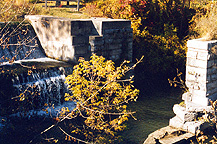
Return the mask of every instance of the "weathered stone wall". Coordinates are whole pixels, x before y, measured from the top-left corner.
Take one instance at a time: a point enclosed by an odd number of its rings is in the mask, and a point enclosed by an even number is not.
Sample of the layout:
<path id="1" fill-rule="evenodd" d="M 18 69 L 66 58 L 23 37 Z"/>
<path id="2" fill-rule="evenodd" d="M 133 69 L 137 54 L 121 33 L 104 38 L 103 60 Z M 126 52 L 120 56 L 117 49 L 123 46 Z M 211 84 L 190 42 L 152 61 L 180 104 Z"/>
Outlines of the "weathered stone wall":
<path id="1" fill-rule="evenodd" d="M 189 40 L 187 44 L 188 48 L 187 56 L 186 71 L 186 84 L 189 89 L 189 91 L 190 95 L 182 98 L 186 101 L 191 101 L 196 104 L 207 106 L 209 105 L 209 100 L 215 100 L 217 95 L 217 56 L 213 52 L 215 49 L 216 44 L 217 46 L 217 41 L 202 41 L 197 39 L 195 40 Z"/>
<path id="2" fill-rule="evenodd" d="M 92 52 L 98 54 L 96 55 L 101 55 L 107 58 L 112 60 L 117 61 L 125 59 L 132 61 L 132 47 L 133 35 L 131 25 L 131 21 L 127 20 L 117 19 L 105 19 L 101 18 L 87 19 L 82 19 L 76 20 L 70 19 L 45 16 L 34 15 L 30 15 L 25 17 L 30 21 L 34 28 L 44 50 L 48 57 L 54 58 L 59 60 L 68 61 L 72 61 L 76 62 L 79 56 L 83 56 L 81 57 L 89 58 Z"/>
<path id="3" fill-rule="evenodd" d="M 187 44 L 188 49 L 187 53 L 186 72 L 186 84 L 188 88 L 188 92 L 187 92 L 182 95 L 182 99 L 184 100 L 184 104 L 182 105 L 175 104 L 173 108 L 173 112 L 177 115 L 170 120 L 169 125 L 176 128 L 180 128 L 188 132 L 195 134 L 198 130 L 202 130 L 207 128 L 206 124 L 203 123 L 206 121 L 197 121 L 198 117 L 201 117 L 206 110 L 206 113 L 211 113 L 214 111 L 210 105 L 210 100 L 215 101 L 217 98 L 217 57 L 216 53 L 217 41 L 203 41 L 200 39 L 196 39 L 194 40 L 189 40 Z"/>
<path id="4" fill-rule="evenodd" d="M 98 55 L 102 55 L 109 59 L 116 60 L 114 61 L 126 59 L 132 61 L 132 38 L 133 40 L 132 30 L 130 29 L 108 29 L 107 31 L 106 29 L 103 36 L 94 36 L 90 37 L 91 52 L 93 52 L 97 54 Z"/>
<path id="5" fill-rule="evenodd" d="M 189 143 L 190 141 L 198 132 L 206 130 L 210 128 L 212 129 L 210 124 L 207 121 L 207 117 L 212 120 L 215 120 L 215 117 L 212 117 L 214 110 L 210 104 L 210 100 L 214 101 L 217 100 L 217 40 L 211 41 L 204 41 L 200 39 L 195 39 L 193 40 L 189 40 L 187 44 L 188 49 L 187 53 L 186 72 L 186 86 L 188 87 L 188 91 L 181 96 L 185 103 L 179 104 L 175 104 L 173 107 L 173 111 L 175 114 L 175 116 L 169 120 L 169 127 L 163 128 L 149 135 L 147 139 L 143 144 L 156 143 Z M 171 129 L 175 131 L 180 131 L 181 129 L 184 133 L 175 136 L 171 133 Z M 163 135 L 166 133 L 168 135 Z"/>

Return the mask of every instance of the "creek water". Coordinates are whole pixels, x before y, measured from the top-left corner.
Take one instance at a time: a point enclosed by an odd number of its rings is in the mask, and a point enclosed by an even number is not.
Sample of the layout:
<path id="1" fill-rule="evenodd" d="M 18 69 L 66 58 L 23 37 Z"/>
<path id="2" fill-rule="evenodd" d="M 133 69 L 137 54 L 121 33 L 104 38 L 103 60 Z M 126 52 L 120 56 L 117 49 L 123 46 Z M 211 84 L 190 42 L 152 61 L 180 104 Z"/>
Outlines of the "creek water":
<path id="1" fill-rule="evenodd" d="M 122 144 L 142 144 L 149 134 L 154 131 L 158 129 L 168 125 L 169 121 L 174 115 L 172 108 L 174 104 L 181 102 L 181 97 L 182 91 L 177 88 L 159 88 L 153 89 L 155 88 L 148 88 L 143 86 L 139 86 L 140 94 L 137 102 L 130 103 L 129 109 L 136 112 L 134 115 L 137 120 L 132 119 L 134 118 L 129 118 L 129 121 L 127 123 L 127 129 L 120 133 L 123 140 Z M 23 120 L 15 117 L 15 119 L 9 122 L 6 127 L 2 128 L 4 129 L 0 131 L 0 138 L 4 144 L 9 143 L 29 143 L 31 140 L 36 138 L 37 141 L 33 141 L 34 144 L 46 138 L 40 135 L 41 132 L 54 123 L 52 119 L 36 118 L 27 119 Z M 53 129 L 45 136 L 58 139 L 60 141 L 64 141 L 65 135 L 57 129 Z M 48 141 L 44 141 L 45 143 Z"/>
<path id="2" fill-rule="evenodd" d="M 181 102 L 181 98 L 182 92 L 180 89 L 176 88 L 168 88 L 170 89 L 158 90 L 152 90 L 148 92 L 146 92 L 141 90 L 141 92 L 137 102 L 131 104 L 129 107 L 132 111 L 136 111 L 136 112 L 135 116 L 137 120 L 130 118 L 127 124 L 127 129 L 123 132 L 120 134 L 122 135 L 124 140 L 123 143 L 132 144 L 142 144 L 148 136 L 148 135 L 156 130 L 169 125 L 169 119 L 173 117 L 175 115 L 173 112 L 172 108 L 174 104 Z"/>
<path id="3" fill-rule="evenodd" d="M 138 119 L 136 120 L 130 117 L 127 123 L 127 129 L 120 133 L 123 140 L 120 144 L 142 144 L 149 134 L 158 129 L 168 125 L 169 121 L 174 115 L 172 108 L 175 103 L 179 103 L 181 101 L 181 97 L 182 91 L 179 89 L 170 88 L 172 89 L 159 90 L 146 92 L 142 90 L 138 100 L 138 101 L 130 104 L 128 108 L 137 113 L 133 115 Z M 2 129 L 5 131 L 1 131 L 0 136 L 1 141 L 5 144 L 18 143 L 28 143 L 32 140 L 34 141 L 31 143 L 36 143 L 40 142 L 49 143 L 43 139 L 47 138 L 53 138 L 58 139 L 61 144 L 61 141 L 66 142 L 64 141 L 65 135 L 57 129 L 53 129 L 48 132 L 45 136 L 41 136 L 40 133 L 54 123 L 53 121 L 48 119 L 47 120 L 34 118 L 30 119 L 20 120 L 18 119 L 14 121 L 11 121 L 7 129 Z"/>

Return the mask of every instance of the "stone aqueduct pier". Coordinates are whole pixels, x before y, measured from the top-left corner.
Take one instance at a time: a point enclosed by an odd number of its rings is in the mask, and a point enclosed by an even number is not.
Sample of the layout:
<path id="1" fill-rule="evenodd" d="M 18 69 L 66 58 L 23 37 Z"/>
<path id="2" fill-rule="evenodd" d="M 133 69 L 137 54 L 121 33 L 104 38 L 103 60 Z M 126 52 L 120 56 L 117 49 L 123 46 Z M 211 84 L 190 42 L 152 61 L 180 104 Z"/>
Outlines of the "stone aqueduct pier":
<path id="1" fill-rule="evenodd" d="M 201 130 L 203 126 L 202 121 L 195 121 L 199 115 L 203 115 L 205 113 L 211 113 L 214 111 L 210 105 L 211 100 L 214 102 L 217 98 L 217 54 L 216 56 L 217 41 L 203 41 L 199 39 L 194 40 L 189 40 L 187 44 L 188 49 L 187 53 L 186 74 L 186 79 L 185 83 L 188 88 L 188 92 L 187 92 L 182 95 L 182 99 L 184 100 L 184 106 L 177 105 L 179 104 L 174 105 L 173 110 L 176 116 L 170 120 L 170 125 L 175 127 L 182 128 L 187 131 L 196 134 L 197 130 Z"/>
<path id="2" fill-rule="evenodd" d="M 216 113 L 211 105 L 211 101 L 215 101 L 217 98 L 217 40 L 211 41 L 204 41 L 200 39 L 195 39 L 193 40 L 189 40 L 187 44 L 188 49 L 187 53 L 186 72 L 186 79 L 185 83 L 188 88 L 187 92 L 182 95 L 182 99 L 184 100 L 184 104 L 181 105 L 176 103 L 173 107 L 173 111 L 176 115 L 175 117 L 171 118 L 169 122 L 169 126 L 158 130 L 149 135 L 149 136 L 144 143 L 147 144 L 152 143 L 156 143 L 156 141 L 163 144 L 181 143 L 185 144 L 190 142 L 190 141 L 198 131 L 202 131 L 211 127 L 204 118 L 213 114 Z"/>
<path id="3" fill-rule="evenodd" d="M 116 61 L 120 61 L 126 59 L 132 61 L 132 53 L 133 35 L 131 25 L 131 21 L 127 20 L 117 19 L 93 18 L 94 19 L 71 19 L 55 17 L 50 16 L 32 15 L 27 15 L 26 17 L 31 23 L 47 56 L 59 60 L 76 62 L 79 57 L 89 58 L 92 52 L 98 55 L 102 55 L 107 58 Z"/>

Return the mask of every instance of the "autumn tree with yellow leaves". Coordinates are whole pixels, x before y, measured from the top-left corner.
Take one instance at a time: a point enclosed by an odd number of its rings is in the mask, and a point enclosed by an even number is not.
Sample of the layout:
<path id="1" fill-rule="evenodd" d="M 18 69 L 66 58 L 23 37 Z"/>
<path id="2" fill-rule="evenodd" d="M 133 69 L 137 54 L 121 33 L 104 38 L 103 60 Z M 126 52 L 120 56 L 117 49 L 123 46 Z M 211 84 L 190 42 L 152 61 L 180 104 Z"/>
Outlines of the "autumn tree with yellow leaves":
<path id="1" fill-rule="evenodd" d="M 63 108 L 58 118 L 60 123 L 61 122 L 66 119 L 79 119 L 79 122 L 75 123 L 71 123 L 71 133 L 69 134 L 64 131 L 61 127 L 59 127 L 66 135 L 66 140 L 76 140 L 89 143 L 89 142 L 100 143 L 110 143 L 118 139 L 117 132 L 122 131 L 125 127 L 124 123 L 131 116 L 133 117 L 133 112 L 127 109 L 127 104 L 131 101 L 136 101 L 139 93 L 138 89 L 134 88 L 133 84 L 133 76 L 126 76 L 126 74 L 134 68 L 141 60 L 141 59 L 134 65 L 131 67 L 126 65 L 130 62 L 125 60 L 119 67 L 115 67 L 113 62 L 110 60 L 105 60 L 104 57 L 93 54 L 88 62 L 84 60 L 85 59 L 80 57 L 78 65 L 74 66 L 74 70 L 72 74 L 66 77 L 66 82 L 69 86 L 70 91 L 71 89 L 71 94 L 65 94 L 65 101 L 75 101 L 76 107 L 72 112 L 67 108 Z"/>

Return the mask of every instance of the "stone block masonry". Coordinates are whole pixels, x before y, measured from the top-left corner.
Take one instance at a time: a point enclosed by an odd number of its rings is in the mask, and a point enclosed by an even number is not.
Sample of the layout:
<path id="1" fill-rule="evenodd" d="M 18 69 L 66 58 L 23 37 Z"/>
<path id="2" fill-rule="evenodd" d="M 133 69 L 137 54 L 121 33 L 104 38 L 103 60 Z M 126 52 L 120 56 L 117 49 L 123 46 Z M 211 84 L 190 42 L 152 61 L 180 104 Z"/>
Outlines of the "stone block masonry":
<path id="1" fill-rule="evenodd" d="M 209 104 L 209 100 L 216 100 L 217 96 L 217 86 L 216 88 L 217 80 L 217 58 L 216 54 L 212 53 L 212 48 L 214 48 L 216 44 L 217 46 L 217 41 L 202 41 L 198 39 L 194 40 L 189 40 L 187 44 L 188 50 L 187 54 L 186 75 L 186 84 L 189 89 L 189 91 L 191 95 L 191 102 L 195 103 L 196 104 L 204 106 L 208 106 Z"/>
<path id="2" fill-rule="evenodd" d="M 216 51 L 217 41 L 203 41 L 199 39 L 189 40 L 187 44 L 188 49 L 187 53 L 186 72 L 186 86 L 188 87 L 188 91 L 181 96 L 184 101 L 184 106 L 174 105 L 173 110 L 176 115 L 174 118 L 170 119 L 169 125 L 177 128 L 181 128 L 188 132 L 196 134 L 197 130 L 202 130 L 208 127 L 201 121 L 197 121 L 197 117 L 205 115 L 205 113 L 211 113 L 214 111 L 210 105 L 210 100 L 214 102 L 217 98 L 217 54 L 213 52 Z"/>
<path id="3" fill-rule="evenodd" d="M 132 59 L 132 38 L 133 40 L 132 33 L 132 29 L 130 28 L 126 29 L 112 29 L 104 30 L 104 32 L 103 36 L 99 37 L 100 36 L 93 36 L 90 38 L 91 52 L 93 52 L 97 54 L 98 55 L 102 55 L 109 59 L 111 59 L 115 61 L 120 60 L 126 59 L 131 61 Z"/>
<path id="4" fill-rule="evenodd" d="M 53 17 L 50 16 L 32 15 L 25 16 L 31 23 L 34 29 L 47 56 L 53 58 L 64 61 L 68 61 L 77 62 L 79 57 L 83 57 L 87 59 L 90 57 L 91 53 L 95 53 L 103 56 L 114 61 L 121 61 L 125 59 L 132 61 L 132 48 L 133 34 L 131 26 L 131 21 L 127 20 L 119 19 L 107 19 L 103 18 L 83 19 L 72 19 Z"/>
<path id="5" fill-rule="evenodd" d="M 187 44 L 188 49 L 187 53 L 186 72 L 186 78 L 185 83 L 188 88 L 188 92 L 185 93 L 181 96 L 185 103 L 179 104 L 175 104 L 173 108 L 173 112 L 177 115 L 169 120 L 169 126 L 156 131 L 149 135 L 144 144 L 155 143 L 162 143 L 160 144 L 169 143 L 191 143 L 190 141 L 195 139 L 195 134 L 201 131 L 213 129 L 209 123 L 207 122 L 207 118 L 214 120 L 213 113 L 215 112 L 210 104 L 210 101 L 217 101 L 217 40 L 209 41 L 204 41 L 200 39 L 196 39 L 192 40 L 189 40 Z M 174 136 L 174 131 L 180 131 L 180 130 L 185 132 L 181 134 Z"/>

